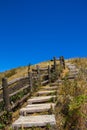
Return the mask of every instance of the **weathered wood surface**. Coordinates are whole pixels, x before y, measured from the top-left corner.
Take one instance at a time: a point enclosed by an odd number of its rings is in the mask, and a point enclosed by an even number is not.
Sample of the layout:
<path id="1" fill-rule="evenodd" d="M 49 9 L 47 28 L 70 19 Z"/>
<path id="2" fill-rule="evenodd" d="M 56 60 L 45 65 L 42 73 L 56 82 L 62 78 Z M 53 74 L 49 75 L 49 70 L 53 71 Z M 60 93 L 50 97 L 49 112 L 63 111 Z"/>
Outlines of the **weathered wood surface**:
<path id="1" fill-rule="evenodd" d="M 78 68 L 73 64 L 69 63 L 66 63 L 66 65 L 70 70 L 74 70 Z"/>
<path id="2" fill-rule="evenodd" d="M 25 86 L 21 84 L 15 85 L 15 86 L 11 88 L 7 88 L 9 89 L 9 97 L 13 96 L 21 91 L 23 91 L 23 90 L 28 88 L 29 86 L 29 82 L 27 86 L 26 84 Z M 0 102 L 3 101 L 3 95 L 4 94 L 0 93 Z M 46 80 L 40 83 L 43 85 L 44 85 L 48 83 L 48 80 Z"/>
<path id="3" fill-rule="evenodd" d="M 26 108 L 30 108 L 43 106 L 55 106 L 55 104 L 53 103 L 42 103 L 40 104 L 31 104 L 26 106 Z"/>
<path id="4" fill-rule="evenodd" d="M 41 77 L 48 76 L 48 74 L 41 74 Z"/>
<path id="5" fill-rule="evenodd" d="M 9 97 L 11 97 L 24 90 L 25 89 L 29 88 L 29 85 L 27 85 L 14 92 L 10 94 L 9 93 Z M 0 96 L 1 94 L 0 99 L 1 97 L 0 102 L 3 101 L 3 95 L 1 93 Z"/>
<path id="6" fill-rule="evenodd" d="M 29 88 L 29 85 L 27 85 L 22 88 L 13 93 L 9 95 L 10 97 L 15 95 L 21 91 L 25 90 L 25 89 Z"/>
<path id="7" fill-rule="evenodd" d="M 78 75 L 80 73 L 78 72 L 74 72 L 70 71 L 69 74 L 70 75 Z"/>
<path id="8" fill-rule="evenodd" d="M 48 83 L 49 81 L 50 80 L 46 80 L 42 82 L 41 81 L 41 85 L 44 85 Z"/>
<path id="9" fill-rule="evenodd" d="M 63 67 L 65 70 L 65 61 L 63 56 L 61 56 L 59 60 L 60 60 L 60 64 L 62 68 Z"/>
<path id="10" fill-rule="evenodd" d="M 13 129 L 16 130 L 14 129 L 19 130 L 16 128 L 24 128 L 37 127 L 43 127 L 47 125 L 48 124 L 50 124 L 52 126 L 56 125 L 55 115 L 41 115 L 37 116 L 25 116 L 27 117 L 20 116 L 19 119 L 12 124 Z"/>
<path id="11" fill-rule="evenodd" d="M 53 98 L 54 100 L 56 96 L 41 96 L 37 97 L 33 97 L 30 99 L 28 101 L 29 104 L 37 103 L 41 103 L 46 102 L 52 99 Z"/>
<path id="12" fill-rule="evenodd" d="M 38 106 L 38 104 L 31 106 L 33 105 L 28 105 L 28 107 L 23 108 L 20 110 L 20 114 L 26 116 L 26 114 L 33 113 L 43 112 L 48 111 L 51 109 L 53 109 L 54 111 L 55 104 L 51 103 L 52 104 L 39 104 Z"/>
<path id="13" fill-rule="evenodd" d="M 71 79 L 69 80 L 74 79 L 77 77 L 72 75 L 71 76 L 67 76 L 66 80 L 67 79 L 68 80 Z"/>
<path id="14" fill-rule="evenodd" d="M 8 86 L 9 85 L 15 84 L 14 83 L 24 79 L 28 78 L 28 76 L 24 77 L 17 78 L 13 80 L 8 82 Z"/>
<path id="15" fill-rule="evenodd" d="M 8 86 L 9 86 L 17 82 L 25 79 L 29 77 L 27 76 L 25 77 L 23 77 L 17 78 L 8 82 Z M 3 88 L 1 84 L 0 86 L 0 90 Z"/>
<path id="16" fill-rule="evenodd" d="M 4 99 L 5 105 L 5 107 L 6 105 L 8 110 L 9 108 L 8 104 L 7 106 L 6 103 L 5 98 L 7 101 L 9 100 L 11 102 L 9 102 L 11 109 L 12 109 L 21 104 L 23 104 L 23 102 L 27 100 L 27 99 L 30 94 L 30 92 L 33 92 L 34 90 L 34 86 L 33 86 L 35 82 L 36 87 L 37 86 L 45 85 L 50 82 L 51 74 L 51 73 L 55 71 L 57 66 L 55 65 L 57 65 L 56 58 L 54 58 L 54 71 L 51 71 L 52 67 L 53 66 L 48 66 L 44 68 L 40 68 L 37 64 L 36 69 L 37 70 L 33 72 L 32 70 L 30 73 L 30 69 L 29 67 L 28 70 L 28 76 L 17 78 L 7 83 L 7 85 L 5 87 L 7 86 L 8 90 L 7 88 L 8 93 L 7 91 L 8 96 L 8 100 L 5 97 L 6 93 L 4 94 L 2 90 L 4 89 L 2 88 L 4 87 L 0 86 L 1 90 L 0 93 L 1 91 L 0 96 L 0 101 L 4 101 L 2 100 Z M 35 100 L 34 99 L 32 103 L 39 103 L 46 102 L 50 101 L 50 102 L 55 100 L 55 96 L 50 96 L 49 98 L 49 95 L 46 99 L 46 97 L 44 98 L 43 99 L 42 96 L 40 100 L 40 96 L 38 100 L 37 97 Z M 24 95 L 24 97 L 20 99 L 21 98 L 17 98 L 17 100 L 13 99 L 14 98 L 12 96 L 16 96 L 14 95 L 19 96 L 15 94 L 18 94 L 19 92 L 23 91 L 22 92 L 24 91 L 25 92 L 23 93 L 27 95 Z M 46 94 L 55 93 L 55 90 L 47 90 L 44 92 L 41 91 L 37 94 L 41 95 Z M 46 108 L 46 106 L 43 106 L 43 108 L 39 107 L 39 111 L 43 111 L 49 108 L 50 107 Z M 33 108 L 34 110 L 36 109 L 34 108 Z M 31 74 L 30 76 L 29 73 Z M 4 98 L 2 97 L 4 96 Z M 11 97 L 12 97 L 11 99 L 10 97 Z M 37 99 L 37 102 L 36 100 Z"/>
<path id="17" fill-rule="evenodd" d="M 47 90 L 55 90 L 59 87 L 57 86 L 50 86 L 52 87 L 48 86 L 44 86 L 46 87 L 42 87 L 42 89 Z"/>
<path id="18" fill-rule="evenodd" d="M 41 90 L 43 91 L 38 91 L 37 94 L 38 95 L 51 94 L 57 92 L 54 90 L 46 90 L 48 91 L 44 90 L 46 91 Z"/>
<path id="19" fill-rule="evenodd" d="M 10 110 L 10 104 L 9 93 L 8 89 L 7 78 L 3 78 L 2 81 L 3 91 L 3 95 L 4 105 L 5 103 L 4 109 L 9 112 Z"/>
<path id="20" fill-rule="evenodd" d="M 54 57 L 54 69 L 56 72 L 56 66 L 57 68 L 56 63 L 56 57 Z"/>
<path id="21" fill-rule="evenodd" d="M 14 109 L 16 107 L 21 105 L 21 103 L 22 105 L 25 100 L 26 102 L 26 100 L 30 95 L 30 93 L 29 93 L 15 103 L 13 105 L 12 103 L 11 109 Z"/>
<path id="22" fill-rule="evenodd" d="M 15 83 L 13 86 L 11 86 L 9 84 L 8 82 L 9 95 L 10 94 L 18 90 L 19 89 L 23 88 L 25 85 L 29 84 L 29 79 L 27 78 L 22 79 L 20 82 L 20 79 L 18 83 L 17 81 L 17 84 L 15 81 L 16 85 Z M 3 87 L 2 86 L 2 88 L 3 88 Z M 1 92 L 0 94 L 1 95 Z M 1 99 L 1 96 L 0 97 Z"/>
<path id="23" fill-rule="evenodd" d="M 33 81 L 32 74 L 33 73 L 29 72 L 29 84 L 30 88 L 29 89 L 31 93 L 33 90 Z"/>

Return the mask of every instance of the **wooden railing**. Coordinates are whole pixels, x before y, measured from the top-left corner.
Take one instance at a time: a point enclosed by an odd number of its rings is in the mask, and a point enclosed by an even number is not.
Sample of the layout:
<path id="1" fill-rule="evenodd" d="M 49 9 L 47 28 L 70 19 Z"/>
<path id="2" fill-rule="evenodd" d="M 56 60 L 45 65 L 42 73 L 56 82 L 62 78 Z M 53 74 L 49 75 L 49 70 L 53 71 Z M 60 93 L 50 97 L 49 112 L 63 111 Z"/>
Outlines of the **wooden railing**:
<path id="1" fill-rule="evenodd" d="M 41 68 L 37 65 L 35 69 L 31 69 L 33 70 L 31 72 L 28 68 L 28 76 L 24 77 L 17 78 L 9 82 L 7 82 L 7 78 L 6 77 L 2 79 L 2 86 L 0 88 L 0 110 L 2 115 L 4 110 L 6 111 L 10 111 L 16 107 L 18 105 L 24 102 L 29 96 L 38 86 L 43 85 L 44 85 L 51 82 L 51 79 L 52 73 L 56 71 L 56 67 L 58 66 L 56 61 L 57 61 L 55 57 L 54 57 L 53 61 L 53 65 L 51 66 L 48 65 L 47 67 L 43 68 Z M 62 68 L 65 68 L 65 65 L 63 57 L 61 58 L 60 59 L 60 65 L 64 67 Z"/>

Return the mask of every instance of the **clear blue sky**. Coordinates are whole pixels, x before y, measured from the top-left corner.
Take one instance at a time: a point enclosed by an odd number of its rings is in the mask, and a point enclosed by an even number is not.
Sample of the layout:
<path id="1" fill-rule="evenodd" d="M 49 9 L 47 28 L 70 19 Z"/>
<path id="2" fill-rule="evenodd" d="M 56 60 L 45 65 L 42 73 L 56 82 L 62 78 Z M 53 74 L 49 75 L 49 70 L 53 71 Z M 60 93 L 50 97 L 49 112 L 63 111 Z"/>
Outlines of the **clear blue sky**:
<path id="1" fill-rule="evenodd" d="M 66 58 L 75 57 L 86 57 L 87 55 L 87 0 L 34 0 L 0 0 L 0 71 L 3 71 L 19 66 L 27 65 L 29 63 L 33 64 L 36 63 L 50 59 L 54 56 L 58 57 L 62 55 Z"/>

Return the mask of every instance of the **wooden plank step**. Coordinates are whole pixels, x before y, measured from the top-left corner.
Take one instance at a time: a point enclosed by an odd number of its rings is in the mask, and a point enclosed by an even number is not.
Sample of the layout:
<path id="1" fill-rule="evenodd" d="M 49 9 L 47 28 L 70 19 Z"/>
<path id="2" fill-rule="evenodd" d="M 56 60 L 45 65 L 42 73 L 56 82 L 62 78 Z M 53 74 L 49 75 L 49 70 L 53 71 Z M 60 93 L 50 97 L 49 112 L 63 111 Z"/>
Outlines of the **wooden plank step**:
<path id="1" fill-rule="evenodd" d="M 23 117 L 25 116 L 20 116 L 18 120 L 15 121 L 12 125 L 13 130 L 18 130 L 20 128 L 24 129 L 23 128 L 37 127 L 43 127 L 47 125 L 48 124 L 50 124 L 52 126 L 56 125 L 55 115 L 39 115 L 37 116 L 27 116 Z"/>
<path id="2" fill-rule="evenodd" d="M 37 104 L 33 106 L 31 105 L 27 107 L 23 108 L 20 110 L 20 114 L 25 116 L 30 113 L 35 113 L 49 111 L 50 109 L 54 110 L 55 104 L 53 103 L 49 104 Z"/>
<path id="3" fill-rule="evenodd" d="M 38 107 L 46 105 L 44 106 L 50 106 L 54 105 L 55 107 L 55 103 L 44 103 L 40 104 L 31 104 L 26 106 L 26 108 Z"/>
<path id="4" fill-rule="evenodd" d="M 75 73 L 79 72 L 79 70 L 72 70 L 71 68 L 70 72 Z"/>
<path id="5" fill-rule="evenodd" d="M 80 72 L 71 72 L 70 70 L 69 75 L 76 75 Z"/>
<path id="6" fill-rule="evenodd" d="M 40 95 L 47 94 L 51 94 L 57 92 L 54 90 L 49 90 L 45 91 L 38 91 L 37 94 Z"/>
<path id="7" fill-rule="evenodd" d="M 62 81 L 63 80 L 59 79 L 55 82 L 50 84 L 52 85 L 50 86 L 59 86 L 60 83 L 61 85 Z"/>
<path id="8" fill-rule="evenodd" d="M 47 90 L 55 90 L 59 87 L 55 86 L 50 86 L 52 87 L 48 86 L 44 86 L 46 87 L 42 87 L 42 89 Z"/>
<path id="9" fill-rule="evenodd" d="M 41 103 L 46 102 L 52 99 L 52 97 L 55 101 L 56 96 L 41 96 L 37 97 L 33 97 L 30 99 L 28 101 L 29 104 L 37 103 Z"/>

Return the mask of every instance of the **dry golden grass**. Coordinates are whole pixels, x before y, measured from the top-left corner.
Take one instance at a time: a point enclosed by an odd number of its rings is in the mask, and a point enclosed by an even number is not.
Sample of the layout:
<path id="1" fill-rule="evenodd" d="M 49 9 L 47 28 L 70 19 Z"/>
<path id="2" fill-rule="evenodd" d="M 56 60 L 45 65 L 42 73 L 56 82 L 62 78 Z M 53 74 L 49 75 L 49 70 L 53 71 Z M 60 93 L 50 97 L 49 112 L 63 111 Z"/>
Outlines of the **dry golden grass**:
<path id="1" fill-rule="evenodd" d="M 10 81 L 17 78 L 24 77 L 28 75 L 28 66 L 24 66 L 26 67 L 20 67 L 15 69 L 15 74 L 8 78 L 8 81 Z M 50 66 L 53 65 L 53 61 L 44 61 L 46 62 L 42 62 L 31 66 L 31 69 L 36 68 L 36 65 L 39 65 L 41 69 L 42 68 L 47 67 L 49 64 Z M 0 73 L 0 84 L 1 82 L 2 77 L 3 77 L 7 74 L 11 72 L 11 70 L 8 71 L 3 73 Z M 56 62 L 59 63 L 59 61 Z"/>
<path id="2" fill-rule="evenodd" d="M 66 77 L 64 76 L 67 75 L 69 71 L 69 69 L 67 67 L 64 71 L 63 69 L 62 77 Z"/>

